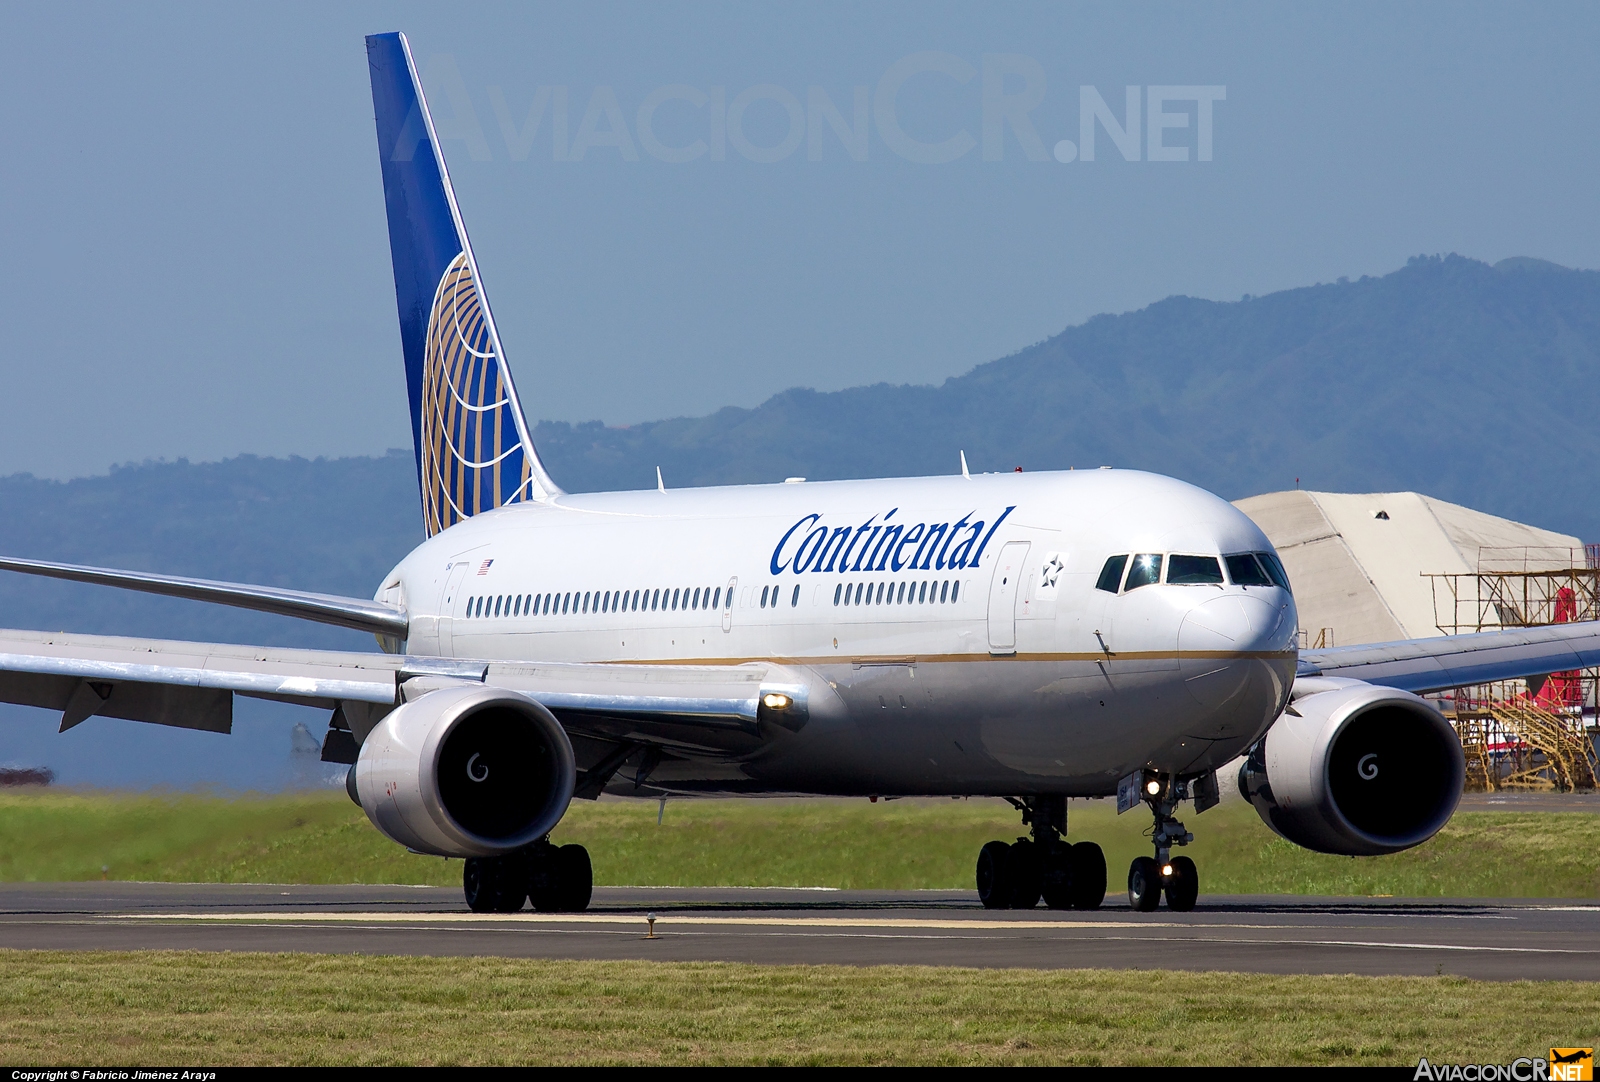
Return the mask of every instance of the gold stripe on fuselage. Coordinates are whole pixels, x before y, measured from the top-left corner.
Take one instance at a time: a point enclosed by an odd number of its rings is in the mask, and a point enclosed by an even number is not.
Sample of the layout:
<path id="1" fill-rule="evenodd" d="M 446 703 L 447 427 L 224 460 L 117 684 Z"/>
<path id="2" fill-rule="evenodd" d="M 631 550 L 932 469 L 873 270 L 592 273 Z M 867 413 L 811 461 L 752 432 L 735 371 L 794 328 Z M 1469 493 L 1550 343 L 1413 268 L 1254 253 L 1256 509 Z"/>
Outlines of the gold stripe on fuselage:
<path id="1" fill-rule="evenodd" d="M 598 664 L 731 666 L 755 663 L 790 665 L 850 664 L 860 666 L 882 666 L 979 662 L 983 661 L 1010 662 L 1124 661 L 1147 660 L 1298 660 L 1296 651 L 1229 652 L 1225 651 L 1130 651 L 1109 654 L 1100 652 L 988 654 L 984 653 L 875 656 L 828 655 L 809 657 L 777 656 L 772 655 L 737 658 L 706 658 L 612 659 Z"/>

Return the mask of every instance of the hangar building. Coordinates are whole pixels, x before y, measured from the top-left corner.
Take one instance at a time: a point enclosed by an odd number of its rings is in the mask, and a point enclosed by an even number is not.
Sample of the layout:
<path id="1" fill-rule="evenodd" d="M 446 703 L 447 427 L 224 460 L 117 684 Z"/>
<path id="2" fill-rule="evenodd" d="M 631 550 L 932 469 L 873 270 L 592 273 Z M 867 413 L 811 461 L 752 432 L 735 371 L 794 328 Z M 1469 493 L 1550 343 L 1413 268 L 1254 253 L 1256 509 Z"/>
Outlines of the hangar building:
<path id="1" fill-rule="evenodd" d="M 1480 572 L 1557 570 L 1586 567 L 1585 548 L 1578 538 L 1534 527 L 1412 492 L 1349 494 L 1292 490 L 1251 497 L 1235 503 L 1259 525 L 1276 547 L 1293 584 L 1305 647 L 1347 645 L 1440 635 L 1440 623 L 1452 624 L 1455 598 L 1434 593 L 1449 586 L 1429 575 L 1462 575 L 1453 581 L 1474 590 Z M 1462 597 L 1464 606 L 1476 604 L 1476 597 Z"/>

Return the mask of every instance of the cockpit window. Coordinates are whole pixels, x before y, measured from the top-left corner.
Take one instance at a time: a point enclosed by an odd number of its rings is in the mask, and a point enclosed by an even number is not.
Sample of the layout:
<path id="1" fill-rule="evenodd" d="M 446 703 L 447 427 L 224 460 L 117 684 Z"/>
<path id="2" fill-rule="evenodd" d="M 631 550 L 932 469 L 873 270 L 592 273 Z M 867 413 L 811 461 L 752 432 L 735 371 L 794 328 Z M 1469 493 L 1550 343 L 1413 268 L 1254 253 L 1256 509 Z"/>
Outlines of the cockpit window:
<path id="1" fill-rule="evenodd" d="M 1225 560 L 1230 578 L 1235 585 L 1246 586 L 1270 586 L 1274 583 L 1252 554 L 1247 553 L 1225 556 Z"/>
<path id="2" fill-rule="evenodd" d="M 1124 589 L 1128 591 L 1147 585 L 1159 582 L 1163 557 L 1159 554 L 1140 554 L 1134 556 Z"/>
<path id="3" fill-rule="evenodd" d="M 1170 557 L 1167 573 L 1167 583 L 1172 584 L 1221 584 L 1223 580 L 1221 568 L 1217 558 L 1212 556 L 1179 555 L 1175 554 Z"/>
<path id="4" fill-rule="evenodd" d="M 1275 584 L 1286 591 L 1292 592 L 1288 576 L 1276 554 L 1271 552 L 1259 552 L 1255 554 L 1272 579 Z"/>
<path id="5" fill-rule="evenodd" d="M 1096 589 L 1112 593 L 1117 593 L 1121 580 L 1123 571 L 1128 558 L 1126 555 L 1116 555 L 1107 559 L 1103 567 L 1096 584 Z"/>

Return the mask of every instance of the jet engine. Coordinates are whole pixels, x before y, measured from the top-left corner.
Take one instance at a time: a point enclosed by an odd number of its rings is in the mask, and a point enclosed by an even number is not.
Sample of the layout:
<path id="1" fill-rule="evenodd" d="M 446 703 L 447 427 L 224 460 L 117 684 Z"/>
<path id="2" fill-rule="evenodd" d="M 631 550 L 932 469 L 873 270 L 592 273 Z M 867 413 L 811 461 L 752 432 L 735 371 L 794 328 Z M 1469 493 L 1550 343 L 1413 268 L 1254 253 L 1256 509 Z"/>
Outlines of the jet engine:
<path id="1" fill-rule="evenodd" d="M 1464 778 L 1464 755 L 1457 736 L 1438 711 L 1417 695 L 1352 680 L 1324 678 L 1297 681 L 1297 699 L 1251 750 L 1239 774 L 1240 791 L 1272 830 L 1298 845 L 1319 852 L 1342 855 L 1377 855 L 1400 851 L 1427 841 L 1450 819 L 1458 803 Z"/>
<path id="2" fill-rule="evenodd" d="M 552 714 L 542 704 L 513 691 L 475 686 L 433 691 L 392 711 L 366 736 L 353 769 L 357 801 L 380 832 L 415 851 L 446 856 L 496 856 L 522 848 L 544 837 L 562 818 L 571 800 L 576 780 L 574 756 L 569 739 Z"/>

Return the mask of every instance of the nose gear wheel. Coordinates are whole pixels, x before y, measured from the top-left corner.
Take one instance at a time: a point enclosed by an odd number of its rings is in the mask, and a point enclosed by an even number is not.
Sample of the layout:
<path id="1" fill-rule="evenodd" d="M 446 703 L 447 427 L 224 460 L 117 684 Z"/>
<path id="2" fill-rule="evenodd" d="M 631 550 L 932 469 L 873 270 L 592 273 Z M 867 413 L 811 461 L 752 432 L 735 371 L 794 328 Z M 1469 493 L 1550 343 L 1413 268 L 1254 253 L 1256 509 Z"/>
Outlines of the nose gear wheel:
<path id="1" fill-rule="evenodd" d="M 1208 791 L 1199 784 L 1206 779 L 1184 779 L 1145 773 L 1128 781 L 1137 781 L 1139 798 L 1150 807 L 1154 820 L 1151 836 L 1156 856 L 1135 858 L 1130 865 L 1128 876 L 1128 896 L 1130 907 L 1139 912 L 1154 912 L 1164 894 L 1169 909 L 1178 912 L 1191 911 L 1196 904 L 1199 891 L 1198 871 L 1194 861 L 1186 856 L 1171 856 L 1171 848 L 1191 843 L 1193 836 L 1174 816 L 1178 803 L 1195 796 L 1198 811 L 1204 811 L 1216 802 L 1214 781 L 1208 786 L 1210 801 L 1200 802 Z"/>

